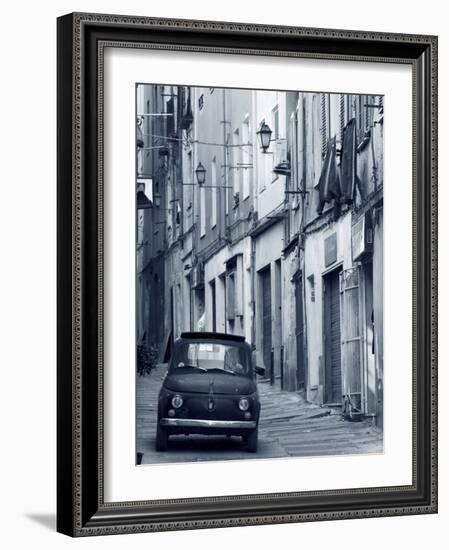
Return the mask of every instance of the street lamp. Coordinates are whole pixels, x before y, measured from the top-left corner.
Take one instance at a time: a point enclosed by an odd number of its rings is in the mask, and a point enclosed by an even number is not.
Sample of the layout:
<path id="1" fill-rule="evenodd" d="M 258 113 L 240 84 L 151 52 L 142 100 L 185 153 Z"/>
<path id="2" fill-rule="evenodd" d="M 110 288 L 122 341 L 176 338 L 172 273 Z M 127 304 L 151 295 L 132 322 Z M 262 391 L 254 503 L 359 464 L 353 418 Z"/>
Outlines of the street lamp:
<path id="1" fill-rule="evenodd" d="M 206 174 L 206 170 L 202 164 L 200 161 L 195 171 L 198 184 L 198 185 L 202 186 L 205 182 Z"/>
<path id="2" fill-rule="evenodd" d="M 198 185 L 201 188 L 210 188 L 225 189 L 229 189 L 233 188 L 232 186 L 220 185 L 205 185 L 206 177 L 206 170 L 200 161 L 195 171 L 196 179 L 196 184 L 192 182 L 182 182 L 182 186 L 194 186 Z"/>
<path id="3" fill-rule="evenodd" d="M 264 122 L 262 122 L 259 129 L 256 133 L 258 135 L 261 149 L 263 153 L 267 153 L 271 140 L 272 131 L 270 127 Z"/>

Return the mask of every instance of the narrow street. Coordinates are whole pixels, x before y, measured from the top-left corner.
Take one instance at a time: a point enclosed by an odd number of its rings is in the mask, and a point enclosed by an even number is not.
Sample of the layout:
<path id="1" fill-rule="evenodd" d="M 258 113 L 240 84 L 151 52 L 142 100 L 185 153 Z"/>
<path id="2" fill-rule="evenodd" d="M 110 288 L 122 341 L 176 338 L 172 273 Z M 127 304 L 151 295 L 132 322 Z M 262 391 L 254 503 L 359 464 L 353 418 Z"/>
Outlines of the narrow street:
<path id="1" fill-rule="evenodd" d="M 137 378 L 136 398 L 137 402 L 137 452 L 143 452 L 142 463 L 192 462 L 197 461 L 266 458 L 375 453 L 382 453 L 382 432 L 372 425 L 371 421 L 351 422 L 343 420 L 338 411 L 306 403 L 296 392 L 281 392 L 279 388 L 266 382 L 259 382 L 258 387 L 261 400 L 261 415 L 259 427 L 259 445 L 256 455 L 246 452 L 239 437 L 231 438 L 194 435 L 170 437 L 167 452 L 155 452 L 155 439 L 157 416 L 157 398 L 166 367 L 159 366 L 146 376 Z"/>

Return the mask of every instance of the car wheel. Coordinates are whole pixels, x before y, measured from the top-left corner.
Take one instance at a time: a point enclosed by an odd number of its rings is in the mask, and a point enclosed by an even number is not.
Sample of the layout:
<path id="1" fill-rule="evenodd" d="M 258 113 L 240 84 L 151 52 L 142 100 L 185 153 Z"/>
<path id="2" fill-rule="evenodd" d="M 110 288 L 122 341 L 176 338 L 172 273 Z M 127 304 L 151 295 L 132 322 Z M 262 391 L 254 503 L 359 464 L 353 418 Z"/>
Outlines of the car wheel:
<path id="1" fill-rule="evenodd" d="M 156 451 L 160 452 L 165 451 L 166 451 L 168 443 L 168 435 L 167 431 L 162 428 L 158 425 L 156 435 Z"/>
<path id="2" fill-rule="evenodd" d="M 257 452 L 258 440 L 258 429 L 255 429 L 247 435 L 244 439 L 246 442 L 247 447 L 247 451 L 253 453 Z"/>

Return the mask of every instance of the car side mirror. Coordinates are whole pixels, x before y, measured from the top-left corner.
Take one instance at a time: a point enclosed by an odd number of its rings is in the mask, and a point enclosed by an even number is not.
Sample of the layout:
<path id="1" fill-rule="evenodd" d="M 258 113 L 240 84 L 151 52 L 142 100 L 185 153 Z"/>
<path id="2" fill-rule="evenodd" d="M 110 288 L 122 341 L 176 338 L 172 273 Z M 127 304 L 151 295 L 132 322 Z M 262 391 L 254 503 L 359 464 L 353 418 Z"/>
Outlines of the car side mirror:
<path id="1" fill-rule="evenodd" d="M 264 376 L 265 374 L 265 367 L 257 366 L 255 366 L 254 371 L 255 369 L 255 373 L 261 376 Z"/>

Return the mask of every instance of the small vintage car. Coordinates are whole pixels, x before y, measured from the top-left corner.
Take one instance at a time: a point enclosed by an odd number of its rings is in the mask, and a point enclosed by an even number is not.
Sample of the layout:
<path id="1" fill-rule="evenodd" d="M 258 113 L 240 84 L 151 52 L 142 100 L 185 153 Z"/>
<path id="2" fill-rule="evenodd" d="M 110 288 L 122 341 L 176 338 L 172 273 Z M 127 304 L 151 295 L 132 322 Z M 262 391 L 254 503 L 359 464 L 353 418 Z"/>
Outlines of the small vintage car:
<path id="1" fill-rule="evenodd" d="M 166 451 L 169 436 L 173 434 L 193 434 L 241 436 L 249 452 L 257 452 L 260 405 L 256 382 L 256 374 L 264 375 L 264 368 L 254 366 L 250 347 L 243 337 L 227 334 L 200 332 L 181 333 L 181 337 L 174 344 L 173 351 L 159 395 L 156 441 L 156 451 Z"/>

